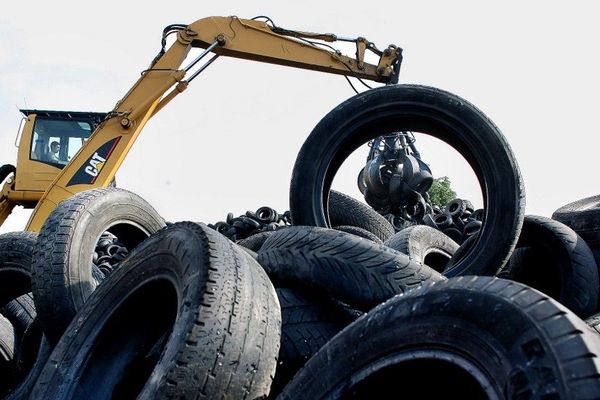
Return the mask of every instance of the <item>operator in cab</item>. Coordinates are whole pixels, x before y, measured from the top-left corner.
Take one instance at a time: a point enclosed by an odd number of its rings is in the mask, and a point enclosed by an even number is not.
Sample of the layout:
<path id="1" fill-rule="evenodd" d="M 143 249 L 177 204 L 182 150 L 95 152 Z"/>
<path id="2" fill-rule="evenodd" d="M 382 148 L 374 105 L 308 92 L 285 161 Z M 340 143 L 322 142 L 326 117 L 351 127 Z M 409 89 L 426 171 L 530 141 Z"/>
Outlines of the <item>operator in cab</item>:
<path id="1" fill-rule="evenodd" d="M 53 162 L 58 163 L 60 162 L 59 157 L 60 145 L 57 141 L 53 141 L 50 145 L 50 148 L 49 161 Z"/>

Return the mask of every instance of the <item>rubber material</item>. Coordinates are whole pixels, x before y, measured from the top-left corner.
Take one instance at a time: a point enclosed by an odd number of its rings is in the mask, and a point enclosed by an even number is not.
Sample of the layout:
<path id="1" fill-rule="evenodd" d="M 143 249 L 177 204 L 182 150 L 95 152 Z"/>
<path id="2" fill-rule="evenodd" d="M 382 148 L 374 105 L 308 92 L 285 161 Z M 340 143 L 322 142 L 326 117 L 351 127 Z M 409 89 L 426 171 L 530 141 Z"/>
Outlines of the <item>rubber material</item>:
<path id="1" fill-rule="evenodd" d="M 18 346 L 18 340 L 13 326 L 9 320 L 0 314 L 0 397 L 9 390 L 10 390 L 15 383 L 16 376 L 15 365 L 15 357 L 16 349 Z"/>
<path id="2" fill-rule="evenodd" d="M 5 305 L 0 309 L 0 313 L 8 319 L 13 324 L 16 333 L 18 337 L 21 337 L 32 322 L 36 316 L 36 312 L 33 297 L 31 293 L 26 293 L 11 301 Z"/>
<path id="3" fill-rule="evenodd" d="M 270 398 L 274 398 L 278 394 L 294 375 L 306 362 L 314 354 L 336 334 L 355 319 L 339 305 L 323 296 L 310 295 L 299 290 L 290 288 L 276 288 L 277 295 L 281 306 L 282 324 L 281 345 L 276 373 L 271 390 Z"/>
<path id="4" fill-rule="evenodd" d="M 398 296 L 381 305 L 353 323 L 322 348 L 295 376 L 278 400 L 387 398 L 391 392 L 402 390 L 402 396 L 408 398 L 558 399 L 592 399 L 600 397 L 600 340 L 578 317 L 557 302 L 537 291 L 518 283 L 491 277 L 460 277 L 420 288 L 403 296 Z"/>
<path id="5" fill-rule="evenodd" d="M 419 286 L 426 281 L 437 281 L 446 279 L 431 268 L 411 260 L 405 255 L 383 245 L 379 245 L 347 233 L 319 227 L 291 226 L 284 230 L 277 231 L 266 241 L 258 255 L 258 261 L 276 285 L 298 288 L 303 287 L 309 293 L 327 293 L 333 297 L 359 310 L 366 311 L 397 294 L 406 292 Z"/>
<path id="6" fill-rule="evenodd" d="M 38 339 L 38 343 L 34 356 L 35 358 L 32 364 L 25 371 L 21 371 L 24 375 L 24 376 L 17 386 L 7 396 L 4 400 L 33 400 L 30 394 L 52 351 L 52 347 L 44 337 L 40 336 Z M 41 336 L 41 327 L 39 332 Z"/>
<path id="7" fill-rule="evenodd" d="M 343 161 L 356 149 L 373 138 L 390 132 L 409 131 L 429 134 L 453 146 L 471 166 L 479 181 L 486 211 L 485 224 L 472 250 L 448 272 L 449 276 L 472 274 L 494 275 L 507 262 L 514 247 L 522 224 L 524 209 L 524 187 L 518 167 L 509 145 L 497 127 L 480 111 L 462 98 L 435 88 L 413 85 L 389 85 L 364 92 L 353 97 L 338 106 L 322 119 L 311 133 L 301 148 L 294 167 L 290 189 L 290 208 L 294 224 L 325 227 L 330 226 L 325 206 L 332 181 Z"/>
<path id="8" fill-rule="evenodd" d="M 340 231 L 352 234 L 359 237 L 370 240 L 378 244 L 383 244 L 383 241 L 377 236 L 369 231 L 365 230 L 365 229 L 354 226 L 350 226 L 346 225 L 347 226 L 335 226 L 334 229 Z"/>
<path id="9" fill-rule="evenodd" d="M 164 399 L 213 399 L 218 398 L 253 399 L 268 395 L 275 369 L 280 340 L 281 315 L 276 293 L 264 272 L 254 260 L 230 241 L 205 225 L 185 222 L 171 225 L 142 243 L 92 294 L 54 349 L 32 392 L 32 399 L 59 399 L 84 398 L 89 400 L 113 398 Z"/>
<path id="10" fill-rule="evenodd" d="M 92 257 L 99 239 L 103 233 L 107 231 L 115 235 L 124 246 L 130 250 L 149 236 L 165 226 L 165 221 L 148 203 L 139 196 L 123 189 L 113 188 L 101 188 L 81 192 L 64 201 L 51 213 L 40 231 L 38 244 L 34 250 L 32 266 L 32 289 L 39 318 L 48 340 L 53 344 L 57 342 L 68 324 L 96 287 L 98 281 L 92 277 Z"/>
<path id="11" fill-rule="evenodd" d="M 13 232 L 9 233 L 0 234 L 0 306 L 3 306 L 12 300 L 31 291 L 31 272 L 32 254 L 35 247 L 37 235 L 33 233 L 25 232 Z"/>
<path id="12" fill-rule="evenodd" d="M 328 208 L 329 212 L 330 226 L 346 226 L 346 225 L 358 227 L 366 230 L 377 236 L 380 240 L 384 241 L 394 234 L 395 230 L 391 224 L 381 215 L 371 207 L 349 196 L 331 189 L 329 193 L 329 203 Z"/>
<path id="13" fill-rule="evenodd" d="M 14 328 L 15 342 L 14 356 L 17 369 L 28 369 L 28 366 L 24 365 L 22 360 L 28 358 L 33 352 L 33 358 L 37 352 L 37 349 L 28 349 L 29 343 L 27 343 L 26 334 L 31 325 L 36 317 L 36 313 L 33 298 L 31 293 L 27 293 L 11 301 L 0 309 L 0 314 L 7 318 Z"/>
<path id="14" fill-rule="evenodd" d="M 556 210 L 552 215 L 552 218 L 568 226 L 572 229 L 585 240 L 592 249 L 600 249 L 600 195 L 595 195 L 565 205 Z"/>
<path id="15" fill-rule="evenodd" d="M 600 313 L 599 313 L 585 320 L 586 324 L 591 328 L 598 334 L 600 334 Z"/>
<path id="16" fill-rule="evenodd" d="M 507 272 L 510 278 L 535 288 L 560 302 L 582 318 L 589 317 L 597 311 L 600 284 L 598 268 L 591 251 L 583 239 L 567 226 L 550 218 L 540 216 L 526 215 L 517 248 L 527 251 L 519 252 L 510 260 Z"/>
<path id="17" fill-rule="evenodd" d="M 409 256 L 410 259 L 428 266 L 443 274 L 447 264 L 453 255 L 458 249 L 459 245 L 443 233 L 438 230 L 425 225 L 416 225 L 407 228 L 397 233 L 385 242 L 385 245 Z"/>
<path id="18" fill-rule="evenodd" d="M 262 231 L 264 232 L 259 232 L 248 237 L 249 238 L 242 239 L 236 242 L 239 245 L 255 252 L 258 252 L 264 243 L 267 239 L 274 231 Z"/>
<path id="19" fill-rule="evenodd" d="M 6 318 L 0 314 L 0 370 L 4 372 L 10 363 L 11 365 L 14 361 L 15 350 L 17 341 L 15 331 L 11 322 Z"/>

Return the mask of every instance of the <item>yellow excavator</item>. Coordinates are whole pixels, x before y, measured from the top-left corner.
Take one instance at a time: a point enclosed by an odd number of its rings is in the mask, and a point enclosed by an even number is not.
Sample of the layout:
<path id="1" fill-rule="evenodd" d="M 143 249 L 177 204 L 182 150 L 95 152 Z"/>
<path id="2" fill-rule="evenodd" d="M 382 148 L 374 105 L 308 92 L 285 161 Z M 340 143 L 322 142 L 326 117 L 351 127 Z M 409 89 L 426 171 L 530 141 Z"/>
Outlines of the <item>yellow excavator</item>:
<path id="1" fill-rule="evenodd" d="M 388 84 L 397 83 L 402 55 L 402 50 L 393 44 L 382 50 L 363 37 L 347 38 L 328 33 L 314 33 L 285 29 L 275 25 L 268 17 L 245 19 L 232 16 L 203 18 L 189 25 L 169 25 L 163 30 L 161 50 L 138 80 L 109 113 L 84 113 L 56 111 L 20 110 L 26 118 L 20 137 L 16 168 L 4 165 L 0 171 L 0 183 L 4 182 L 0 195 L 0 225 L 4 222 L 16 205 L 34 209 L 25 229 L 37 233 L 49 215 L 60 202 L 79 192 L 90 189 L 109 186 L 114 179 L 116 173 L 147 121 L 175 97 L 186 89 L 191 81 L 221 55 L 336 74 Z M 329 44 L 335 42 L 353 42 L 357 52 L 351 58 Z M 182 67 L 193 47 L 205 49 L 186 66 Z M 364 58 L 369 52 L 378 57 L 377 65 L 367 63 Z M 167 39 L 170 34 L 176 34 L 176 38 L 167 50 Z M 211 56 L 200 65 L 199 61 Z"/>

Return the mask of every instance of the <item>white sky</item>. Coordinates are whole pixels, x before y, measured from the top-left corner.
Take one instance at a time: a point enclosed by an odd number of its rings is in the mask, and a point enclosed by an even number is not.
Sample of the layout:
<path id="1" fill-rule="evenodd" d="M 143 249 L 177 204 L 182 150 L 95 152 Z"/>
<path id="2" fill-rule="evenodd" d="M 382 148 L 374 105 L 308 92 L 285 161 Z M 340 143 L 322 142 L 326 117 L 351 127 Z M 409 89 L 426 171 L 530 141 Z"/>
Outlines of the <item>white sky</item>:
<path id="1" fill-rule="evenodd" d="M 159 49 L 162 29 L 172 23 L 190 23 L 205 16 L 234 15 L 245 18 L 268 14 L 279 26 L 300 30 L 330 32 L 343 36 L 365 36 L 382 48 L 391 42 L 405 49 L 400 82 L 424 84 L 454 92 L 476 105 L 498 125 L 513 148 L 526 183 L 528 214 L 550 215 L 555 209 L 568 202 L 597 193 L 598 145 L 596 119 L 600 112 L 597 46 L 600 34 L 595 1 L 509 1 L 499 2 L 465 1 L 381 1 L 374 3 L 342 1 L 263 2 L 225 1 L 161 2 L 161 7 L 135 2 L 105 0 L 93 8 L 84 2 L 57 0 L 21 3 L 7 2 L 0 15 L 0 163 L 16 163 L 14 140 L 21 116 L 17 108 L 59 109 L 85 111 L 109 111 L 128 90 Z M 182 94 L 150 121 L 117 175 L 117 185 L 139 193 L 169 221 L 186 220 L 218 222 L 230 211 L 238 215 L 266 204 L 282 212 L 288 208 L 289 182 L 296 155 L 308 133 L 325 114 L 353 93 L 343 77 L 221 57 Z M 436 176 L 448 175 L 460 196 L 475 200 L 474 177 L 466 175 L 459 162 L 447 162 L 447 153 L 424 139 L 416 144 Z M 356 155 L 335 187 L 356 196 L 355 179 L 367 153 Z M 0 231 L 22 230 L 29 212 L 17 209 Z"/>

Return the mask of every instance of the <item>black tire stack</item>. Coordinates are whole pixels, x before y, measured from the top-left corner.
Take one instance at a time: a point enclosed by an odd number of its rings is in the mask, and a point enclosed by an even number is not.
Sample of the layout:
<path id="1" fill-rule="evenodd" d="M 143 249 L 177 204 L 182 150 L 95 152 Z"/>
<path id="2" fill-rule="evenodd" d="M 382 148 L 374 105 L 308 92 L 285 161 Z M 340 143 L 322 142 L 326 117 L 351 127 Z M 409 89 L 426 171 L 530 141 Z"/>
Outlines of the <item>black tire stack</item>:
<path id="1" fill-rule="evenodd" d="M 298 155 L 291 186 L 291 211 L 281 214 L 267 207 L 212 225 L 189 222 L 166 223 L 147 202 L 130 192 L 112 187 L 82 192 L 61 203 L 48 218 L 39 234 L 17 233 L 0 235 L 0 390 L 6 399 L 276 399 L 385 398 L 391 393 L 410 398 L 573 399 L 600 398 L 600 345 L 598 303 L 598 268 L 593 256 L 596 244 L 590 228 L 524 214 L 523 184 L 514 157 L 502 134 L 486 116 L 463 99 L 440 90 L 412 85 L 398 85 L 371 90 L 344 102 L 318 124 Z M 336 170 L 349 153 L 366 140 L 385 131 L 422 129 L 456 147 L 473 167 L 484 189 L 485 209 L 475 211 L 467 200 L 455 199 L 439 212 L 448 220 L 411 226 L 399 231 L 383 216 L 357 199 L 329 189 Z"/>
<path id="2" fill-rule="evenodd" d="M 108 188 L 81 192 L 62 203 L 50 214 L 39 235 L 19 233 L 0 235 L 0 275 L 5 277 L 0 295 L 4 305 L 0 322 L 0 367 L 9 371 L 2 380 L 3 395 L 10 399 L 135 398 L 260 398 L 268 395 L 273 381 L 280 346 L 281 310 L 276 292 L 265 272 L 248 252 L 206 225 L 188 222 L 167 225 L 157 212 L 140 197 L 122 189 Z M 104 256 L 102 271 L 96 264 Z"/>

